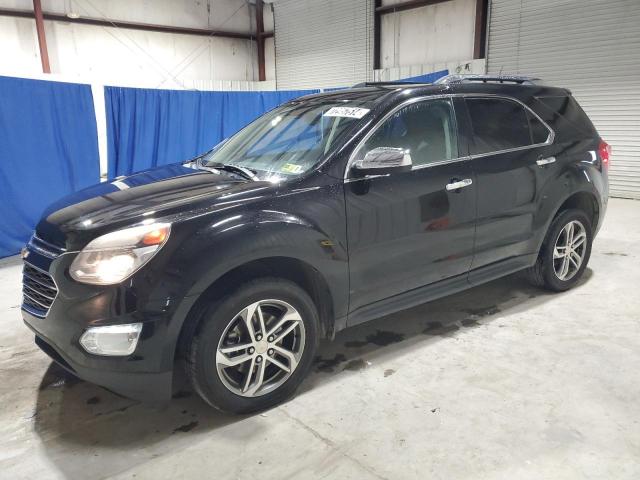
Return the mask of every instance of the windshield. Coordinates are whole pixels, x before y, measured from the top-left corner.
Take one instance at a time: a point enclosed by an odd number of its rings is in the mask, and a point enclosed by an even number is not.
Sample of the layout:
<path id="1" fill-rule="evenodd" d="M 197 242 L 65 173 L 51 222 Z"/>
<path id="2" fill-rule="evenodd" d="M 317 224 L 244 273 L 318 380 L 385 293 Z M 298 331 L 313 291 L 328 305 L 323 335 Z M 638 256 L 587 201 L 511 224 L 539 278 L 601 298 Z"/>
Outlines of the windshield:
<path id="1" fill-rule="evenodd" d="M 314 166 L 335 146 L 342 135 L 360 118 L 367 114 L 369 109 L 363 107 L 361 103 L 352 101 L 314 102 L 307 101 L 289 103 L 264 115 L 202 157 L 201 165 L 205 167 L 214 167 L 221 164 L 238 166 L 253 171 L 260 179 L 277 181 L 283 178 L 300 175 Z"/>

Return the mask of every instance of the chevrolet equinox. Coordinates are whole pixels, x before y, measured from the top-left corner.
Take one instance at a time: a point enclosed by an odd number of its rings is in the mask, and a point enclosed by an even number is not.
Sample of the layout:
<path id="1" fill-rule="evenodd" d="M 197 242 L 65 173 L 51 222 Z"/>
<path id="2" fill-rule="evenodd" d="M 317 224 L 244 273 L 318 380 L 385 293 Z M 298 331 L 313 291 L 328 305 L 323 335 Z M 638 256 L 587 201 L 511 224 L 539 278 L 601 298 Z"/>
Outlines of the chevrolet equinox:
<path id="1" fill-rule="evenodd" d="M 137 400 L 163 403 L 171 399 L 173 365 L 184 364 L 192 386 L 207 403 L 221 410 L 240 413 L 264 409 L 290 397 L 310 370 L 319 339 L 333 337 L 336 331 L 523 270 L 536 285 L 559 292 L 576 285 L 588 264 L 593 239 L 601 224 L 607 206 L 610 151 L 568 89 L 549 87 L 527 77 L 449 76 L 434 84 L 364 84 L 355 88 L 301 97 L 272 110 L 208 152 L 196 158 L 104 182 L 68 196 L 47 208 L 24 251 L 22 314 L 39 347 L 73 375 Z"/>

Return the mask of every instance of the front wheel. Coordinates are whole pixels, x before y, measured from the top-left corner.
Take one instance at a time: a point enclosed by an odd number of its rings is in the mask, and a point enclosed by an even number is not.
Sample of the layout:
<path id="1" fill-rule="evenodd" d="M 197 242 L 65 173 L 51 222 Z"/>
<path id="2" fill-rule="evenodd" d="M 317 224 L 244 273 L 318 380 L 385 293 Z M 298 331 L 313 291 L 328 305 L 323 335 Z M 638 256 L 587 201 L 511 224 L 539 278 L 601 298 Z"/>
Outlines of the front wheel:
<path id="1" fill-rule="evenodd" d="M 206 311 L 192 340 L 187 357 L 189 376 L 194 387 L 201 397 L 211 405 L 221 410 L 236 413 L 246 413 L 268 408 L 283 401 L 293 394 L 310 369 L 318 338 L 318 318 L 316 306 L 306 292 L 292 282 L 274 278 L 266 278 L 247 283 L 228 296 L 211 304 Z"/>
<path id="2" fill-rule="evenodd" d="M 581 279 L 590 257 L 593 237 L 591 222 L 583 211 L 575 209 L 571 209 L 563 212 L 556 217 L 551 225 L 544 242 L 535 265 L 527 270 L 528 278 L 537 286 L 541 286 L 554 291 L 564 291 L 574 286 Z"/>

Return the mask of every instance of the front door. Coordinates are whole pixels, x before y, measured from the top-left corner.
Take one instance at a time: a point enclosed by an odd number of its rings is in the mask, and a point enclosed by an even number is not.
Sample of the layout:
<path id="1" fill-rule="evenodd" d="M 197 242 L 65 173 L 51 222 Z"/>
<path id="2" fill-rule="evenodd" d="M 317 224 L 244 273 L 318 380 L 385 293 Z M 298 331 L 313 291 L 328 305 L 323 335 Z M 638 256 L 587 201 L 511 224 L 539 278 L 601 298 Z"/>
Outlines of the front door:
<path id="1" fill-rule="evenodd" d="M 458 142 L 457 128 L 451 100 L 441 98 L 410 103 L 394 112 L 365 139 L 356 152 L 351 161 L 361 159 L 369 151 L 377 147 L 403 148 L 411 154 L 413 166 L 412 170 L 367 178 L 353 178 L 348 172 L 345 187 L 350 273 L 350 311 L 396 295 L 458 275 L 464 274 L 469 270 L 473 253 L 476 192 L 471 164 Z"/>

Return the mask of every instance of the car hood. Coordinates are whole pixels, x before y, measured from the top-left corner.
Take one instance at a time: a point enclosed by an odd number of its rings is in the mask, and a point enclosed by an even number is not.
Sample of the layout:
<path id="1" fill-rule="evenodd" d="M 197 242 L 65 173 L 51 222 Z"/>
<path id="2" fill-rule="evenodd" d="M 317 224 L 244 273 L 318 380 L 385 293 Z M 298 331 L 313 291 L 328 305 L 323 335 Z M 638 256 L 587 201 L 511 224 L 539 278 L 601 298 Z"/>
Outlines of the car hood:
<path id="1" fill-rule="evenodd" d="M 173 164 L 94 185 L 62 198 L 47 208 L 36 228 L 36 234 L 42 239 L 57 246 L 68 248 L 75 242 L 73 237 L 82 237 L 97 229 L 101 231 L 133 223 L 137 220 L 164 217 L 212 207 L 223 200 L 225 204 L 242 203 L 251 198 L 256 198 L 256 192 L 274 188 L 272 183 L 246 180 L 234 174 L 225 172 L 215 173 L 204 170 L 198 170 L 182 164 Z"/>

